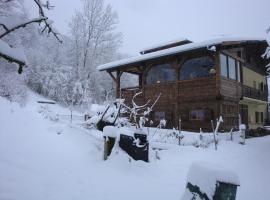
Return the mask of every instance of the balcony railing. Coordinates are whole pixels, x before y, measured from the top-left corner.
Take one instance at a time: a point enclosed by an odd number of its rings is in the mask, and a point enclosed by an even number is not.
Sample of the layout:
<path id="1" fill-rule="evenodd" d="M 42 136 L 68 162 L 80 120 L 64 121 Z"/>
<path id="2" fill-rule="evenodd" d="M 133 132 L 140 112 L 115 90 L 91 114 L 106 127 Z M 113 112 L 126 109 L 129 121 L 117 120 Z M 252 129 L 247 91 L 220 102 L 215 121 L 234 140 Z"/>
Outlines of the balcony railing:
<path id="1" fill-rule="evenodd" d="M 266 90 L 267 90 L 267 87 L 265 91 L 262 91 L 245 85 L 243 85 L 243 96 L 246 97 L 260 100 L 265 101 L 267 101 L 268 93 Z"/>

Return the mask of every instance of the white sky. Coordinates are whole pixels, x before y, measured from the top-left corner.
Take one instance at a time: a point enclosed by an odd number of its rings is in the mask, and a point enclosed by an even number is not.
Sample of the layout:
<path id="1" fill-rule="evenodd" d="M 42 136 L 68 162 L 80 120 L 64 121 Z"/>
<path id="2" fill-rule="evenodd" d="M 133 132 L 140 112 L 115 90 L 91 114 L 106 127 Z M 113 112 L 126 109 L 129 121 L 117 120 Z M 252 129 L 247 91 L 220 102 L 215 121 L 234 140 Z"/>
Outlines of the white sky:
<path id="1" fill-rule="evenodd" d="M 231 36 L 251 36 L 266 37 L 266 30 L 270 25 L 270 0 L 106 0 L 106 2 L 111 4 L 119 17 L 118 31 L 122 32 L 123 36 L 123 44 L 121 48 L 121 52 L 126 54 L 135 55 L 142 49 L 149 46 L 179 38 L 185 37 L 194 41 L 200 41 L 224 35 Z M 80 0 L 50 0 L 50 3 L 55 6 L 54 10 L 48 13 L 49 17 L 56 22 L 54 25 L 60 33 L 69 34 L 68 23 L 71 17 L 74 13 L 76 9 L 80 9 Z M 32 0 L 25 0 L 31 9 L 31 4 Z"/>

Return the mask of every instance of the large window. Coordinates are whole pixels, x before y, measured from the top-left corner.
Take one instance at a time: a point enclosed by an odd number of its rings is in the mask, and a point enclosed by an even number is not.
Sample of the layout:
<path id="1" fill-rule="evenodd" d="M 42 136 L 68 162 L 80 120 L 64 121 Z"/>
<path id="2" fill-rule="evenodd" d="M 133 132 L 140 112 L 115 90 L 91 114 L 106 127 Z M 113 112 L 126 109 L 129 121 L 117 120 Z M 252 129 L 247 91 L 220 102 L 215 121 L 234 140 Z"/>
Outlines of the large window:
<path id="1" fill-rule="evenodd" d="M 174 68 L 169 64 L 160 64 L 162 65 L 157 65 L 152 67 L 148 73 L 147 78 L 147 84 L 150 84 L 161 83 L 175 81 L 176 79 L 176 72 Z"/>
<path id="2" fill-rule="evenodd" d="M 195 58 L 185 61 L 185 62 L 181 68 L 180 69 L 180 80 L 186 80 L 203 77 L 207 77 L 214 73 L 215 72 L 214 61 L 211 57 L 205 56 L 206 57 Z"/>
<path id="3" fill-rule="evenodd" d="M 234 80 L 238 80 L 240 83 L 241 79 L 240 66 L 240 62 L 233 58 L 229 56 L 222 54 L 220 54 L 220 59 L 221 75 L 224 77 L 229 78 Z"/>

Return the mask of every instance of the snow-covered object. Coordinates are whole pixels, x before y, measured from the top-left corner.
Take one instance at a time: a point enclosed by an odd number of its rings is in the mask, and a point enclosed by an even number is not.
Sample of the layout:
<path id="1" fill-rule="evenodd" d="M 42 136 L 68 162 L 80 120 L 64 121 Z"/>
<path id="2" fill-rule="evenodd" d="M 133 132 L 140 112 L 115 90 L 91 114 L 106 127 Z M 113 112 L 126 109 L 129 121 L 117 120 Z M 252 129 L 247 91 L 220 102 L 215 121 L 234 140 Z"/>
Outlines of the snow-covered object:
<path id="1" fill-rule="evenodd" d="M 179 38 L 174 40 L 173 40 L 157 44 L 150 46 L 141 50 L 140 52 L 144 52 L 150 50 L 158 48 L 165 46 L 168 46 L 173 44 L 182 42 L 189 41 L 187 38 Z"/>
<path id="2" fill-rule="evenodd" d="M 167 122 L 165 119 L 161 119 L 160 122 L 160 127 L 165 127 Z"/>
<path id="3" fill-rule="evenodd" d="M 239 126 L 239 130 L 246 130 L 246 125 L 244 124 L 240 124 Z"/>
<path id="4" fill-rule="evenodd" d="M 103 135 L 106 136 L 114 138 L 116 138 L 119 131 L 119 129 L 117 127 L 113 126 L 107 126 L 105 127 L 104 127 L 103 131 Z"/>
<path id="5" fill-rule="evenodd" d="M 121 134 L 131 136 L 133 137 L 134 135 L 134 130 L 131 128 L 125 127 L 121 127 L 119 130 L 119 134 Z"/>
<path id="6" fill-rule="evenodd" d="M 187 179 L 187 183 L 191 183 L 192 185 L 197 186 L 199 187 L 201 192 L 204 193 L 211 199 L 213 198 L 215 191 L 217 182 L 230 183 L 228 184 L 240 185 L 240 183 L 239 178 L 237 174 L 221 166 L 206 162 L 194 162 L 191 166 L 189 170 Z M 190 200 L 190 194 L 189 190 L 186 190 L 182 198 L 182 200 Z"/>
<path id="7" fill-rule="evenodd" d="M 106 106 L 97 104 L 91 104 L 90 111 L 90 116 L 97 114 L 103 113 L 106 108 Z"/>
<path id="8" fill-rule="evenodd" d="M 26 61 L 26 58 L 24 53 L 22 49 L 17 48 L 13 48 L 8 45 L 7 43 L 2 40 L 0 40 L 0 54 L 2 54 L 6 56 L 15 60 L 17 60 L 23 63 L 27 62 Z"/>
<path id="9" fill-rule="evenodd" d="M 165 56 L 173 55 L 175 54 L 184 52 L 201 48 L 205 48 L 213 46 L 222 44 L 228 42 L 241 42 L 250 41 L 250 42 L 254 41 L 258 41 L 262 42 L 267 40 L 264 38 L 255 38 L 235 37 L 223 37 L 225 38 L 221 38 L 200 42 L 196 42 L 184 45 L 171 48 L 155 52 L 137 56 L 112 62 L 98 66 L 97 69 L 101 71 L 112 68 L 118 67 L 137 62 L 145 61 L 147 60 Z"/>

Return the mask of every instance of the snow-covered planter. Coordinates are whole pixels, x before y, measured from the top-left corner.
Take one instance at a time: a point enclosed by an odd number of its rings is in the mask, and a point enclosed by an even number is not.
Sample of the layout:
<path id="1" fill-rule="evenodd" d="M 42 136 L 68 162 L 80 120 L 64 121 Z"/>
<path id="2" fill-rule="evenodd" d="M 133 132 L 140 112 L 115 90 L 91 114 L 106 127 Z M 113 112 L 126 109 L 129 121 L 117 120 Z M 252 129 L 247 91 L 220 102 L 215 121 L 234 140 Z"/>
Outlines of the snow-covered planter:
<path id="1" fill-rule="evenodd" d="M 185 192 L 181 200 L 235 200 L 236 196 L 237 187 L 240 183 L 238 176 L 233 172 L 229 170 L 223 168 L 222 166 L 218 166 L 211 163 L 200 162 L 196 162 L 191 165 L 188 175 L 187 180 L 187 184 Z"/>
<path id="2" fill-rule="evenodd" d="M 119 147 L 125 152 L 132 158 L 135 160 L 142 160 L 148 162 L 149 158 L 149 142 L 148 144 L 147 136 L 142 130 L 138 129 L 131 128 L 125 127 L 120 127 L 120 128 L 112 126 L 107 126 L 103 128 L 104 144 L 104 160 L 106 160 L 113 150 L 113 149 L 117 149 Z"/>
<path id="3" fill-rule="evenodd" d="M 38 112 L 42 114 L 44 117 L 45 118 L 55 122 L 59 121 L 59 115 L 54 113 L 55 112 L 51 111 L 49 107 L 47 106 L 49 105 L 44 105 L 46 106 L 40 106 L 40 108 Z"/>
<path id="4" fill-rule="evenodd" d="M 132 136 L 124 134 L 120 134 L 120 138 L 119 143 L 120 148 L 122 149 L 130 156 L 135 160 L 141 160 L 147 162 L 149 161 L 149 144 L 147 139 L 147 135 L 140 132 L 141 133 L 136 133 L 135 131 L 134 136 Z"/>

